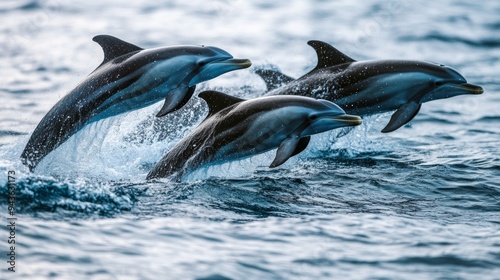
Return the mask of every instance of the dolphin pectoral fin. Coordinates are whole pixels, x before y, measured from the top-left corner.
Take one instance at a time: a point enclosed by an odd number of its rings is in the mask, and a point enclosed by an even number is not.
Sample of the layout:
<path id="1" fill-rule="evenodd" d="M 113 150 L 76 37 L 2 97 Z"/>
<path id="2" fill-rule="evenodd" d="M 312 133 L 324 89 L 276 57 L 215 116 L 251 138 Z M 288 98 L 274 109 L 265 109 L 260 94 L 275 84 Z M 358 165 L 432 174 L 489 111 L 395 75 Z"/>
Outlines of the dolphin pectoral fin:
<path id="1" fill-rule="evenodd" d="M 289 137 L 282 141 L 276 153 L 275 159 L 273 161 L 269 167 L 272 168 L 276 167 L 282 164 L 288 160 L 291 157 L 296 154 L 295 151 L 297 151 L 299 145 L 300 139 L 298 135 L 293 135 Z"/>
<path id="2" fill-rule="evenodd" d="M 311 138 L 310 136 L 308 136 L 300 138 L 299 142 L 297 146 L 292 155 L 293 156 L 294 156 L 300 153 L 306 149 L 309 143 Z"/>
<path id="3" fill-rule="evenodd" d="M 386 126 L 381 132 L 386 133 L 391 132 L 399 128 L 405 124 L 412 120 L 419 111 L 421 107 L 421 104 L 415 102 L 412 102 L 401 105 L 395 113 L 391 117 L 390 121 Z"/>
<path id="4" fill-rule="evenodd" d="M 161 117 L 173 112 L 183 107 L 189 100 L 192 96 L 195 90 L 195 86 L 188 87 L 186 86 L 181 86 L 173 90 L 168 93 L 163 106 L 159 112 L 157 113 L 156 117 Z"/>
<path id="5" fill-rule="evenodd" d="M 294 81 L 295 79 L 284 74 L 276 70 L 270 69 L 255 69 L 255 74 L 259 75 L 264 81 L 268 90 L 272 90 L 290 82 Z"/>
<path id="6" fill-rule="evenodd" d="M 317 66 L 310 72 L 320 69 L 337 65 L 346 63 L 355 62 L 355 60 L 344 54 L 332 46 L 324 42 L 316 40 L 312 40 L 307 42 L 316 52 L 318 61 Z"/>

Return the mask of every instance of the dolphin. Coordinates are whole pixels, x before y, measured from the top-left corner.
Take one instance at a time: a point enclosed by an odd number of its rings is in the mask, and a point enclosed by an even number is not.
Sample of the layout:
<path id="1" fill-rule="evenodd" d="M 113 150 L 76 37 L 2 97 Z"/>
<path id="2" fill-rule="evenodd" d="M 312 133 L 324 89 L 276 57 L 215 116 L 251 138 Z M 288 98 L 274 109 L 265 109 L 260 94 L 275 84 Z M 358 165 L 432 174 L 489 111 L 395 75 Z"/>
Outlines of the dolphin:
<path id="1" fill-rule="evenodd" d="M 32 171 L 45 156 L 64 142 L 71 136 L 88 124 L 110 117 L 149 106 L 165 98 L 163 106 L 156 116 L 161 117 L 182 107 L 191 97 L 194 92 L 196 84 L 216 77 L 230 71 L 249 67 L 252 63 L 246 59 L 235 59 L 228 53 L 220 48 L 209 46 L 175 46 L 144 49 L 109 35 L 98 35 L 92 39 L 102 47 L 104 54 L 104 60 L 95 70 L 56 104 L 42 119 L 31 136 L 21 156 L 22 162 Z"/>
<path id="2" fill-rule="evenodd" d="M 291 157 L 301 152 L 307 147 L 311 135 L 342 127 L 361 125 L 361 117 L 348 115 L 339 107 L 332 102 L 299 96 L 271 96 L 245 100 L 215 91 L 204 91 L 198 95 L 207 102 L 209 109 L 209 113 L 206 119 L 167 153 L 163 157 L 153 168 L 147 176 L 147 180 L 175 175 L 178 179 L 197 168 L 245 158 L 277 148 L 276 155 L 269 168 L 276 167 L 284 163 Z"/>
<path id="3" fill-rule="evenodd" d="M 324 99 L 334 102 L 348 113 L 363 116 L 395 111 L 389 122 L 381 132 L 385 133 L 394 131 L 413 119 L 420 110 L 422 103 L 434 100 L 443 99 L 459 95 L 471 94 L 475 95 L 483 93 L 482 87 L 468 83 L 462 75 L 452 68 L 439 64 L 419 61 L 401 60 L 382 60 L 356 61 L 325 42 L 313 40 L 308 43 L 316 52 L 318 60 L 317 66 L 308 73 L 297 79 L 290 77 L 272 69 L 258 69 L 254 72 L 263 78 L 269 90 L 265 95 L 275 95 L 292 94 Z"/>

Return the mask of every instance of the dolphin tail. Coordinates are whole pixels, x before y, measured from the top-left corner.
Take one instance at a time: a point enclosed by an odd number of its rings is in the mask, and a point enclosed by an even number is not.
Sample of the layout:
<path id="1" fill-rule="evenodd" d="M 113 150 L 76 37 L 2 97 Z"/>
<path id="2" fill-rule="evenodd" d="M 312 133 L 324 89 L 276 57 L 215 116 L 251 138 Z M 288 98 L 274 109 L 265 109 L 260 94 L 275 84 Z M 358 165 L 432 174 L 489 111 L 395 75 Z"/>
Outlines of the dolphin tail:
<path id="1" fill-rule="evenodd" d="M 394 131 L 402 126 L 412 120 L 419 111 L 422 105 L 416 102 L 415 102 L 412 102 L 401 105 L 397 110 L 391 117 L 390 121 L 386 126 L 381 132 L 386 133 Z"/>
<path id="2" fill-rule="evenodd" d="M 267 90 L 272 90 L 277 88 L 283 85 L 291 82 L 295 80 L 295 79 L 284 74 L 279 71 L 271 69 L 256 69 L 255 72 L 258 75 L 263 79 L 267 87 Z"/>
<path id="3" fill-rule="evenodd" d="M 162 117 L 177 110 L 181 108 L 189 101 L 193 94 L 195 90 L 195 86 L 188 87 L 186 86 L 181 86 L 173 90 L 168 93 L 163 106 L 159 112 L 157 113 L 156 117 Z"/>

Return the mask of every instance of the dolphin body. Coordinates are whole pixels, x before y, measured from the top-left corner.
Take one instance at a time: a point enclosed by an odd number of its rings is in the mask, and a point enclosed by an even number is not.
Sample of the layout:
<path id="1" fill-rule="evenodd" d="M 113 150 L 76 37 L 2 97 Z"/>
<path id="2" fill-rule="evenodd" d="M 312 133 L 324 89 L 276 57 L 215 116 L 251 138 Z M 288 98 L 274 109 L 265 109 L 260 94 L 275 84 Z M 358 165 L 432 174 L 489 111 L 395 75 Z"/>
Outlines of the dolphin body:
<path id="1" fill-rule="evenodd" d="M 392 132 L 412 120 L 419 111 L 422 103 L 434 100 L 447 98 L 459 95 L 470 94 L 474 95 L 483 93 L 483 89 L 479 86 L 467 83 L 466 79 L 454 69 L 443 65 L 421 61 L 393 60 L 356 61 L 325 42 L 317 41 L 309 41 L 308 43 L 316 51 L 318 59 L 317 66 L 307 74 L 297 79 L 292 78 L 272 69 L 259 69 L 254 72 L 264 79 L 269 90 L 265 95 L 277 95 L 292 94 L 325 99 L 337 104 L 349 114 L 364 116 L 392 111 L 396 110 L 382 132 Z"/>
<path id="2" fill-rule="evenodd" d="M 230 71 L 249 67 L 252 63 L 246 59 L 235 59 L 227 52 L 219 48 L 207 46 L 178 46 L 144 49 L 109 35 L 98 35 L 92 39 L 101 46 L 104 52 L 104 61 L 84 80 L 58 102 L 42 119 L 31 136 L 21 156 L 22 162 L 32 171 L 45 156 L 64 142 L 71 136 L 88 124 L 110 117 L 149 106 L 165 98 L 165 103 L 157 115 L 161 117 L 182 107 L 191 97 L 195 89 L 196 84 L 213 78 Z"/>
<path id="3" fill-rule="evenodd" d="M 282 164 L 291 157 L 301 152 L 307 147 L 311 135 L 327 131 L 336 128 L 361 124 L 361 117 L 348 115 L 339 107 L 332 102 L 299 96 L 271 96 L 245 100 L 214 91 L 206 91 L 199 94 L 207 103 L 209 107 L 209 113 L 206 119 L 167 153 L 153 168 L 147 176 L 147 180 L 175 175 L 179 180 L 184 175 L 200 167 L 246 158 L 258 154 L 277 148 L 276 156 L 270 167 L 275 167 Z"/>

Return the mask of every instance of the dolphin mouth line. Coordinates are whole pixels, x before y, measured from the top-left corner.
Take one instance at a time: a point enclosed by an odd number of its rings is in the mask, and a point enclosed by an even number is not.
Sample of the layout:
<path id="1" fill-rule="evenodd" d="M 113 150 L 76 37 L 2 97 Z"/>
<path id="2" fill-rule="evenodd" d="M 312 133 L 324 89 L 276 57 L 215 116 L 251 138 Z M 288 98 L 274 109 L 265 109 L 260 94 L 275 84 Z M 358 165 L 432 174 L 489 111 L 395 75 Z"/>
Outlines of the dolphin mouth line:
<path id="1" fill-rule="evenodd" d="M 347 124 L 351 126 L 355 126 L 363 124 L 362 123 L 362 118 L 358 116 L 352 115 L 343 115 L 339 116 L 333 117 L 331 119 L 338 122 Z"/>
<path id="2" fill-rule="evenodd" d="M 481 86 L 478 86 L 473 84 L 465 83 L 462 83 L 458 84 L 447 84 L 450 86 L 457 89 L 463 90 L 469 93 L 474 94 L 481 94 L 485 91 L 484 90 Z"/>
<path id="3" fill-rule="evenodd" d="M 214 63 L 219 64 L 226 64 L 228 65 L 237 66 L 242 69 L 250 67 L 252 64 L 250 60 L 248 59 L 225 59 L 227 60 L 223 60 L 214 62 Z"/>

